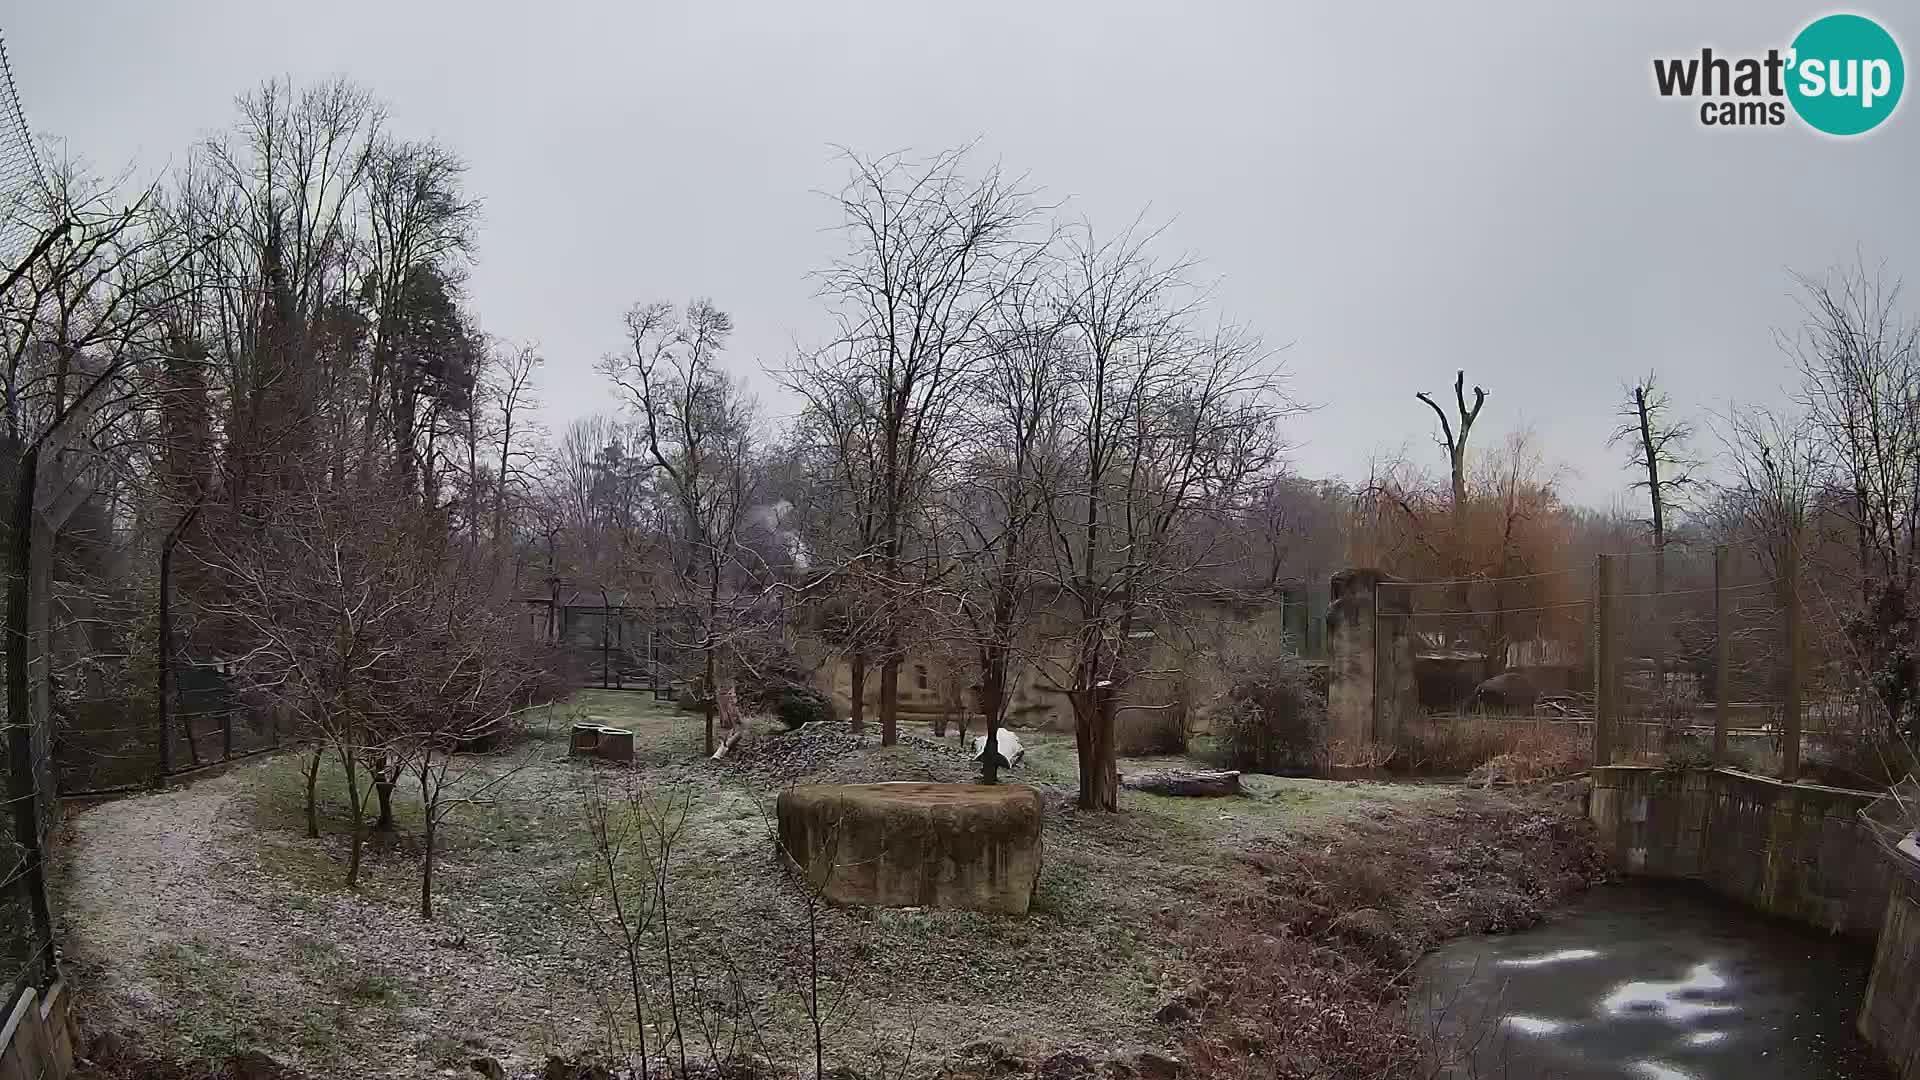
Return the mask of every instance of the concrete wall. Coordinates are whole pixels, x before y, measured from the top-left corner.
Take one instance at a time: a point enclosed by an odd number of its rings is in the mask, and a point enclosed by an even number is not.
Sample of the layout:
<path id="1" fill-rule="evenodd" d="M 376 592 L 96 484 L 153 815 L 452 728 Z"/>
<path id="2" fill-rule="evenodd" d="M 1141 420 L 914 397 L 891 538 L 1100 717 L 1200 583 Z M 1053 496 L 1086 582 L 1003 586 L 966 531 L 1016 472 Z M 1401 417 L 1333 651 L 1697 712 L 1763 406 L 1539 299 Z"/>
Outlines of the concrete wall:
<path id="1" fill-rule="evenodd" d="M 1191 600 L 1177 617 L 1138 626 L 1130 658 L 1138 673 L 1121 693 L 1118 723 L 1124 747 L 1130 723 L 1160 721 L 1141 713 L 1179 700 L 1197 706 L 1188 717 L 1190 731 L 1206 731 L 1207 720 L 1199 711 L 1223 686 L 1208 678 L 1211 668 L 1194 662 L 1195 656 L 1218 651 L 1224 641 L 1258 633 L 1278 640 L 1287 629 L 1284 619 L 1299 607 L 1278 603 L 1249 610 L 1203 600 Z M 1014 727 L 1071 732 L 1074 728 L 1073 714 L 1066 696 L 1050 688 L 1072 668 L 1071 646 L 1079 628 L 1073 613 L 1063 607 L 1034 612 L 1026 625 L 1009 686 L 1007 722 Z M 976 660 L 964 642 L 908 644 L 900 672 L 898 710 L 902 723 L 927 723 L 937 715 L 978 714 Z M 852 702 L 851 664 L 844 655 L 823 666 L 816 678 L 816 688 L 830 696 L 838 717 L 846 717 Z M 868 663 L 864 688 L 867 721 L 877 725 L 880 671 L 878 663 Z"/>
<path id="2" fill-rule="evenodd" d="M 0 1028 L 0 1080 L 64 1080 L 72 1071 L 75 1057 L 74 1028 L 69 1012 L 69 997 L 62 982 L 56 982 L 43 999 L 33 988 L 23 991 Z"/>
<path id="3" fill-rule="evenodd" d="M 1395 587 L 1398 580 L 1376 569 L 1348 569 L 1333 576 L 1327 617 L 1330 673 L 1328 696 L 1328 740 L 1354 746 L 1394 743 L 1418 708 L 1414 674 L 1414 650 L 1410 627 L 1408 589 Z"/>
<path id="4" fill-rule="evenodd" d="M 1894 883 L 1877 945 L 1874 967 L 1858 1023 L 1860 1034 L 1892 1064 L 1900 1080 L 1920 1080 L 1920 863 L 1914 863 L 1909 873 L 1894 873 Z"/>
<path id="5" fill-rule="evenodd" d="M 1892 886 L 1891 870 L 1857 812 L 1876 798 L 1873 794 L 1806 784 L 1789 784 L 1728 769 L 1671 771 L 1656 767 L 1622 765 L 1593 768 L 1589 815 L 1616 865 L 1633 874 L 1697 880 L 1753 908 L 1833 931 L 1868 937 L 1880 931 Z"/>

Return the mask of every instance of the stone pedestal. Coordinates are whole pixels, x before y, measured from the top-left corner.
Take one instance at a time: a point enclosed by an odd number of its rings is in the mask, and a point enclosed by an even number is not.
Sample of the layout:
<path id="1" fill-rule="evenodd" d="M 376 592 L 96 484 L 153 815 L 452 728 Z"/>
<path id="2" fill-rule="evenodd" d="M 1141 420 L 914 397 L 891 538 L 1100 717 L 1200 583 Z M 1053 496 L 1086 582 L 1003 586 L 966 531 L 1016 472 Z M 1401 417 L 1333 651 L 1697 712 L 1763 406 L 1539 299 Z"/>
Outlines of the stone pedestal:
<path id="1" fill-rule="evenodd" d="M 781 793 L 776 804 L 781 849 L 801 870 L 808 883 L 834 904 L 891 907 L 927 906 L 1023 915 L 1028 909 L 1041 867 L 1042 802 L 1037 790 L 1021 785 L 887 783 L 883 784 L 797 786 Z"/>

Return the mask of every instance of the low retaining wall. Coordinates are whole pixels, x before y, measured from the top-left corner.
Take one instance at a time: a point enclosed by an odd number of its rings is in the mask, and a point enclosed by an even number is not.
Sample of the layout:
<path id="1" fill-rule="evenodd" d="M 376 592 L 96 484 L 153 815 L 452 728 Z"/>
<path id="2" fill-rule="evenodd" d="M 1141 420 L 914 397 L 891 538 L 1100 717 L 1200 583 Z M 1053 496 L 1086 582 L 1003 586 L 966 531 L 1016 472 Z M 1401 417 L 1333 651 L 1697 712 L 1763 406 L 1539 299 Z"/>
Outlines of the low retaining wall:
<path id="1" fill-rule="evenodd" d="M 73 1070 L 75 1051 L 68 996 L 63 983 L 56 981 L 43 997 L 31 988 L 23 991 L 0 1027 L 0 1080 L 64 1080 Z"/>
<path id="2" fill-rule="evenodd" d="M 1857 812 L 1877 797 L 1869 793 L 1805 784 L 1789 784 L 1728 769 L 1672 771 L 1656 767 L 1606 766 L 1593 768 L 1589 816 L 1617 866 L 1636 875 L 1697 880 L 1756 909 L 1833 931 L 1864 937 L 1878 935 L 1886 916 L 1895 877 Z"/>
<path id="3" fill-rule="evenodd" d="M 1912 875 L 1896 873 L 1877 947 L 1873 971 L 1858 1022 L 1859 1033 L 1892 1064 L 1900 1080 L 1920 1080 L 1920 869 Z"/>

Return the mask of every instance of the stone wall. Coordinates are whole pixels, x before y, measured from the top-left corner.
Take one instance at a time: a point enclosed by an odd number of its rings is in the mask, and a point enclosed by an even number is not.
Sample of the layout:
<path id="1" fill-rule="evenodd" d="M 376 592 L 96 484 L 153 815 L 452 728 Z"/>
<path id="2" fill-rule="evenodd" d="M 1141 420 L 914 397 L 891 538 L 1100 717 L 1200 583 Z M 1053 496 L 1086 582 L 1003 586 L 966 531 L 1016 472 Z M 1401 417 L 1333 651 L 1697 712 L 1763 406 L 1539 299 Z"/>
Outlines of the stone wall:
<path id="1" fill-rule="evenodd" d="M 1892 1064 L 1900 1080 L 1920 1080 L 1920 863 L 1915 863 L 1911 874 L 1896 873 L 1876 949 L 1873 972 L 1858 1022 L 1860 1034 Z"/>
<path id="2" fill-rule="evenodd" d="M 1376 569 L 1348 569 L 1333 576 L 1327 617 L 1330 676 L 1328 695 L 1328 740 L 1352 747 L 1396 742 L 1408 718 L 1417 712 L 1412 638 L 1409 629 L 1409 590 L 1395 587 L 1398 580 Z"/>
<path id="3" fill-rule="evenodd" d="M 31 988 L 22 992 L 0 1028 L 0 1080 L 64 1080 L 73 1070 L 75 1051 L 72 1021 L 69 1012 L 69 997 L 62 983 L 56 982 L 44 997 Z"/>
<path id="4" fill-rule="evenodd" d="M 1886 859 L 1857 814 L 1875 798 L 1874 794 L 1806 784 L 1789 784 L 1728 769 L 1671 771 L 1656 767 L 1608 766 L 1593 769 L 1589 815 L 1615 864 L 1630 873 L 1656 877 L 1693 879 L 1756 909 L 1837 932 L 1870 938 L 1881 930 L 1893 881 Z"/>

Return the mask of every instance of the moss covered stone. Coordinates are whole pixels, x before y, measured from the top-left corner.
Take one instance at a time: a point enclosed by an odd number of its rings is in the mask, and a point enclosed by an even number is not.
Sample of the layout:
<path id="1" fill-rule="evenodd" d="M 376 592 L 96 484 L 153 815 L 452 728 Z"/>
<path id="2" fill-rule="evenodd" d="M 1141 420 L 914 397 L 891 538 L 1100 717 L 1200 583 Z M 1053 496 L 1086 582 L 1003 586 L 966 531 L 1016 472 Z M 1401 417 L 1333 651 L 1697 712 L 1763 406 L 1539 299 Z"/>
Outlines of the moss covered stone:
<path id="1" fill-rule="evenodd" d="M 915 783 L 798 786 L 782 793 L 776 803 L 781 847 L 829 902 L 843 905 L 956 908 L 1021 915 L 1028 910 L 1042 863 L 1042 800 L 1029 786 Z"/>

